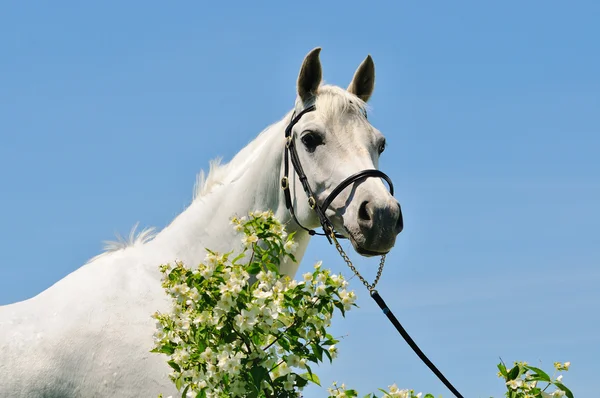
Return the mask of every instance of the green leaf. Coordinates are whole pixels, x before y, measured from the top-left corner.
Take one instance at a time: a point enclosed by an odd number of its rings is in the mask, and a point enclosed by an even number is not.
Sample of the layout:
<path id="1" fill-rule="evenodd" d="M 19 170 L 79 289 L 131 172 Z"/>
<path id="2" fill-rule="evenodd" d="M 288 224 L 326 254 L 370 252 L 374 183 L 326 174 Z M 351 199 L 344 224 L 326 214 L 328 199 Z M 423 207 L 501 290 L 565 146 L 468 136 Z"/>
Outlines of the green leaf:
<path id="1" fill-rule="evenodd" d="M 279 338 L 278 343 L 281 347 L 287 351 L 290 351 L 290 345 L 285 335 L 283 335 Z"/>
<path id="2" fill-rule="evenodd" d="M 569 398 L 574 398 L 573 393 L 565 386 L 562 383 L 558 382 L 554 382 L 554 385 L 560 389 L 560 390 L 564 391 L 566 396 Z"/>
<path id="3" fill-rule="evenodd" d="M 250 371 L 250 373 L 254 381 L 254 385 L 257 390 L 260 390 L 261 384 L 261 383 L 265 377 L 268 373 L 268 371 L 266 368 L 259 366 L 254 366 Z"/>
<path id="4" fill-rule="evenodd" d="M 516 365 L 509 371 L 507 376 L 507 380 L 513 380 L 517 378 L 519 374 L 519 366 Z"/>
<path id="5" fill-rule="evenodd" d="M 536 373 L 537 374 L 531 375 L 535 378 L 543 381 L 550 382 L 551 382 L 551 378 L 542 370 L 536 367 L 525 365 L 524 368 L 532 371 Z"/>
<path id="6" fill-rule="evenodd" d="M 312 347 L 316 357 L 319 362 L 321 362 L 323 361 L 322 356 L 323 358 L 323 348 L 317 344 L 312 343 L 311 346 Z"/>
<path id="7" fill-rule="evenodd" d="M 246 271 L 251 275 L 255 275 L 259 273 L 262 269 L 262 268 L 258 262 L 252 262 L 254 263 L 250 264 L 246 267 Z"/>
<path id="8" fill-rule="evenodd" d="M 345 312 L 344 305 L 339 301 L 335 301 L 334 304 L 338 309 L 341 313 L 344 318 L 345 316 Z"/>
<path id="9" fill-rule="evenodd" d="M 508 377 L 508 373 L 505 365 L 503 364 L 505 363 L 499 363 L 497 366 L 501 374 L 506 378 Z"/>
<path id="10" fill-rule="evenodd" d="M 304 379 L 318 385 L 319 386 L 321 386 L 320 381 L 320 380 L 317 375 L 311 372 L 307 372 L 300 375 L 299 376 Z"/>
<path id="11" fill-rule="evenodd" d="M 243 252 L 237 256 L 231 261 L 232 263 L 232 264 L 236 265 L 238 261 L 245 257 L 245 253 Z"/>
<path id="12" fill-rule="evenodd" d="M 190 387 L 190 385 L 187 385 L 183 391 L 181 396 L 182 398 L 186 398 L 186 395 Z"/>
<path id="13" fill-rule="evenodd" d="M 267 269 L 279 275 L 279 271 L 276 265 L 270 262 L 268 262 L 264 265 L 266 265 Z"/>
<path id="14" fill-rule="evenodd" d="M 330 362 L 331 364 L 333 359 L 329 351 L 327 350 L 323 350 L 323 351 L 326 355 L 328 358 Z"/>
<path id="15" fill-rule="evenodd" d="M 178 372 L 181 372 L 180 366 L 173 361 L 172 360 L 167 362 L 172 368 Z"/>
<path id="16" fill-rule="evenodd" d="M 202 337 L 201 333 L 197 332 L 196 337 L 196 348 L 195 346 L 196 351 L 201 353 L 202 352 L 206 349 L 207 345 L 205 341 L 202 338 Z"/>
<path id="17" fill-rule="evenodd" d="M 300 377 L 297 377 L 295 382 L 297 387 L 302 388 L 306 386 L 308 382 L 308 380 L 299 375 L 298 376 Z"/>

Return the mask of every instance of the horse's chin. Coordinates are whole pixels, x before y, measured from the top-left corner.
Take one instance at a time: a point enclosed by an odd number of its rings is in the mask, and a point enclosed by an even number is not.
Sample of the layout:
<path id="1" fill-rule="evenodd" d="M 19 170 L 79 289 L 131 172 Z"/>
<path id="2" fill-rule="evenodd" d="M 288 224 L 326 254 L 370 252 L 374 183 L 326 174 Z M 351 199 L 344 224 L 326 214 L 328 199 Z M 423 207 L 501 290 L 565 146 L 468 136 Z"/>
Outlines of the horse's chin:
<path id="1" fill-rule="evenodd" d="M 349 239 L 352 245 L 356 252 L 362 256 L 367 257 L 371 257 L 384 255 L 388 253 L 392 248 L 386 250 L 376 249 L 370 248 L 365 246 L 364 243 L 359 243 L 362 239 L 358 239 L 346 228 L 344 228 L 346 237 Z"/>
<path id="2" fill-rule="evenodd" d="M 365 257 L 369 257 L 385 255 L 385 254 L 389 253 L 389 250 L 380 252 L 378 251 L 373 251 L 363 248 L 355 246 L 355 251 L 359 254 Z"/>

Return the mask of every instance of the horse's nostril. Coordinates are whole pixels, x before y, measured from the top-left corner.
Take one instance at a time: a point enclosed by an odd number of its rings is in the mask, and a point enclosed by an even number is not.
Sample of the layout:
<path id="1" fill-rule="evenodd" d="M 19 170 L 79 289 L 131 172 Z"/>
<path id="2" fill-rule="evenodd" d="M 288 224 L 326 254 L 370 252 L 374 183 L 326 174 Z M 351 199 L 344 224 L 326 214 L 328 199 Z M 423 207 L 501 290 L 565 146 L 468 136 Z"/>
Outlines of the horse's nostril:
<path id="1" fill-rule="evenodd" d="M 396 229 L 397 233 L 400 233 L 403 229 L 404 225 L 403 224 L 403 217 L 401 207 L 398 203 L 398 211 L 399 209 L 398 219 L 396 225 Z"/>
<path id="2" fill-rule="evenodd" d="M 369 214 L 367 210 L 368 201 L 364 201 L 360 206 L 358 214 L 358 216 L 360 220 L 369 221 L 371 220 L 371 216 Z"/>

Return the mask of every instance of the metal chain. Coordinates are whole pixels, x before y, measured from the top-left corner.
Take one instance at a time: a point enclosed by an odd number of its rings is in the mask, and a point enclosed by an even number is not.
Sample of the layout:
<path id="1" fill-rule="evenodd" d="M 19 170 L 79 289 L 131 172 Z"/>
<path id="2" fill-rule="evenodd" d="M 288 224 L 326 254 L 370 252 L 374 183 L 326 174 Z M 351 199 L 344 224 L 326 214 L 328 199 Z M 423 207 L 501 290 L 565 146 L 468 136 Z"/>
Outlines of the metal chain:
<path id="1" fill-rule="evenodd" d="M 334 243 L 340 255 L 347 265 L 359 279 L 370 292 L 373 292 L 381 276 L 385 264 L 386 254 L 382 255 L 378 269 L 377 274 L 373 283 L 369 284 L 362 276 L 353 264 L 339 243 L 337 239 L 333 233 L 330 236 Z"/>

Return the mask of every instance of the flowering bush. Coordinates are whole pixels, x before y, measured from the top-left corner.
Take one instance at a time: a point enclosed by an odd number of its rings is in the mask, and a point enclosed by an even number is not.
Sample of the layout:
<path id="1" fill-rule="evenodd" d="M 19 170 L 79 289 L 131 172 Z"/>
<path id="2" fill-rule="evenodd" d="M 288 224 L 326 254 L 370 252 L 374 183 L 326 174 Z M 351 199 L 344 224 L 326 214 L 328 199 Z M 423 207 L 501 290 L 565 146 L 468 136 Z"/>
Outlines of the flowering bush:
<path id="1" fill-rule="evenodd" d="M 172 313 L 154 315 L 158 328 L 155 334 L 156 351 L 170 356 L 169 365 L 174 369 L 170 377 L 182 394 L 201 397 L 297 397 L 297 391 L 310 382 L 319 384 L 319 380 L 310 367 L 310 363 L 320 363 L 325 356 L 330 361 L 337 356 L 336 339 L 327 333 L 335 307 L 343 314 L 354 306 L 355 294 L 346 290 L 347 283 L 341 275 L 335 275 L 316 264 L 314 272 L 304 274 L 300 283 L 278 274 L 279 261 L 294 260 L 293 253 L 295 246 L 291 236 L 286 236 L 282 226 L 270 213 L 257 213 L 245 218 L 231 220 L 235 229 L 245 234 L 242 239 L 245 248 L 242 254 L 231 260 L 232 253 L 219 254 L 209 251 L 204 262 L 194 269 L 188 268 L 182 263 L 161 266 L 164 287 L 173 300 Z"/>
<path id="2" fill-rule="evenodd" d="M 310 382 L 320 385 L 319 379 L 309 366 L 321 362 L 326 358 L 331 362 L 337 355 L 337 340 L 326 332 L 336 309 L 343 315 L 355 305 L 355 293 L 347 290 L 348 285 L 343 276 L 322 268 L 320 262 L 298 282 L 278 273 L 280 262 L 294 260 L 296 244 L 270 212 L 255 212 L 246 217 L 232 219 L 233 228 L 240 233 L 244 249 L 235 259 L 232 253 L 216 253 L 209 250 L 204 262 L 192 269 L 181 263 L 161 265 L 162 285 L 174 303 L 170 313 L 156 313 L 152 316 L 158 321 L 153 352 L 167 354 L 169 364 L 173 370 L 170 377 L 184 397 L 220 398 L 225 397 L 268 398 L 273 397 L 300 397 L 300 391 Z M 507 398 L 540 398 L 564 394 L 572 398 L 572 394 L 561 382 L 561 376 L 553 380 L 540 370 L 520 363 L 508 371 L 503 364 L 499 364 L 500 376 L 507 380 Z M 401 390 L 394 384 L 382 392 L 386 397 L 409 398 L 435 398 L 431 395 L 415 394 L 413 390 Z M 358 397 L 357 391 L 335 384 L 328 389 L 329 398 Z M 559 391 L 549 395 L 537 388 L 537 381 L 545 381 L 557 387 Z M 556 370 L 569 370 L 567 362 Z M 374 393 L 366 396 L 375 398 Z"/>

